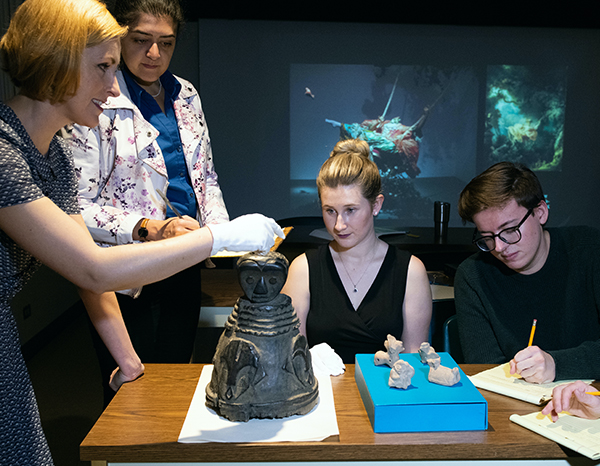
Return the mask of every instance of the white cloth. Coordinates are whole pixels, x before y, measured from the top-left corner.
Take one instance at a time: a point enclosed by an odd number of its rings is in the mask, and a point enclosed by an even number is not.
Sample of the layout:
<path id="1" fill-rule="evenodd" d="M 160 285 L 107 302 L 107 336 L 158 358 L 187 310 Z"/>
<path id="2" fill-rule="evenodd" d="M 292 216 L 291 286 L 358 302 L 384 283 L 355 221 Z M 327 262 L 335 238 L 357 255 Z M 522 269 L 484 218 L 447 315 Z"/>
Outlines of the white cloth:
<path id="1" fill-rule="evenodd" d="M 321 343 L 310 348 L 313 368 L 314 372 L 321 372 L 333 376 L 338 376 L 344 373 L 345 369 L 345 366 L 341 357 L 326 343 Z"/>

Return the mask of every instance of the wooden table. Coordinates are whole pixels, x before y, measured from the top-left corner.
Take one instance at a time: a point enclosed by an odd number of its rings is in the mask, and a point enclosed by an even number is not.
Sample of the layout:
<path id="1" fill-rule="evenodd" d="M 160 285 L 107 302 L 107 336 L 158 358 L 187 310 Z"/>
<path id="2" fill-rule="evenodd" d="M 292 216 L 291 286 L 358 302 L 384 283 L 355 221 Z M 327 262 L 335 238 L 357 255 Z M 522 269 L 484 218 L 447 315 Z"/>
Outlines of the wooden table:
<path id="1" fill-rule="evenodd" d="M 526 414 L 536 410 L 537 406 L 481 390 L 488 403 L 489 429 L 482 431 L 389 434 L 374 434 L 354 380 L 354 365 L 348 365 L 345 375 L 332 378 L 332 383 L 340 435 L 321 442 L 233 444 L 212 443 L 180 444 L 177 440 L 201 372 L 203 365 L 171 365 L 147 364 L 144 376 L 135 382 L 124 385 L 80 446 L 81 459 L 89 461 L 95 466 L 117 463 L 168 463 L 189 462 L 197 464 L 204 462 L 286 462 L 414 461 L 528 459 L 566 459 L 588 461 L 579 455 L 508 420 L 511 413 Z M 471 375 L 493 366 L 485 365 L 462 365 L 466 374 Z"/>

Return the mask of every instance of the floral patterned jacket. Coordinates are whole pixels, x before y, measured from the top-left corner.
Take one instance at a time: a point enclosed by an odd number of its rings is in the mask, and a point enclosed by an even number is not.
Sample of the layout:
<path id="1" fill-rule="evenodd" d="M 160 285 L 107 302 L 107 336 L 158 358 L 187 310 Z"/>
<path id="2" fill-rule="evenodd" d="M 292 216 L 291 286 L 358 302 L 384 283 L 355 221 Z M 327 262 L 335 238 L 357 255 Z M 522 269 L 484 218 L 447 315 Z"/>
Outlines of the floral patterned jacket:
<path id="1" fill-rule="evenodd" d="M 79 183 L 79 203 L 84 220 L 94 239 L 101 245 L 113 245 L 133 242 L 132 233 L 135 226 L 142 217 L 162 220 L 166 218 L 166 205 L 155 190 L 167 191 L 168 177 L 164 159 L 156 139 L 159 133 L 151 124 L 144 119 L 140 111 L 130 99 L 127 86 L 120 70 L 117 76 L 121 94 L 118 98 L 110 98 L 100 119 L 99 125 L 92 129 L 75 124 L 67 137 L 72 143 L 75 165 Z M 229 219 L 214 167 L 210 140 L 199 96 L 192 83 L 177 77 L 183 86 L 174 104 L 174 110 L 177 120 L 186 163 L 199 208 L 197 219 L 202 224 L 227 222 Z"/>

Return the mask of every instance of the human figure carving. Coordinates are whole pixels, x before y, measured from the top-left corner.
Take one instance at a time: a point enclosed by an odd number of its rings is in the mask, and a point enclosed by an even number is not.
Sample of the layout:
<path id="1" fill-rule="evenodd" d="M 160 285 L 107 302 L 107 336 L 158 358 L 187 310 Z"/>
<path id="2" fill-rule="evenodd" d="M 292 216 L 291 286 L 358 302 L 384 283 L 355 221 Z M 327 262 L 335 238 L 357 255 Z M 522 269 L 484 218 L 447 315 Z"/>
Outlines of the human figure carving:
<path id="1" fill-rule="evenodd" d="M 309 413 L 318 401 L 318 383 L 313 372 L 311 357 L 306 338 L 298 331 L 300 324 L 289 297 L 280 293 L 287 275 L 288 263 L 284 256 L 276 252 L 271 252 L 265 255 L 250 253 L 241 257 L 237 263 L 238 277 L 245 295 L 238 300 L 225 325 L 225 329 L 219 341 L 213 360 L 213 371 L 211 380 L 206 389 L 206 405 L 222 416 L 232 421 L 247 421 L 252 418 L 279 418 Z"/>

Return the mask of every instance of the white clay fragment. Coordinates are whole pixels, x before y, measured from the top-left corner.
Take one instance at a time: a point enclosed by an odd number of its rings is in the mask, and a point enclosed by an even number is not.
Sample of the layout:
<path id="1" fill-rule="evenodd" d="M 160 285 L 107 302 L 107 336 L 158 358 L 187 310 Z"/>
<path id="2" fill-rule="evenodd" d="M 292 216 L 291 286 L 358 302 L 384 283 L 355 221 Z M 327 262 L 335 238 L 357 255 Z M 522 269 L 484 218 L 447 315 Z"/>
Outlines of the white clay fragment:
<path id="1" fill-rule="evenodd" d="M 432 346 L 427 342 L 422 342 L 418 351 L 420 357 L 423 364 L 427 364 L 429 359 L 435 358 L 439 358 L 438 354 L 437 354 Z"/>
<path id="2" fill-rule="evenodd" d="M 391 368 L 395 362 L 399 360 L 399 354 L 404 351 L 403 341 L 397 340 L 394 336 L 387 334 L 387 340 L 383 343 L 387 351 L 378 351 L 375 353 L 374 360 L 374 365 L 387 365 Z"/>
<path id="3" fill-rule="evenodd" d="M 392 365 L 391 359 L 388 353 L 384 351 L 377 351 L 374 356 L 374 364 L 378 366 L 383 365 L 387 365 L 391 367 L 392 367 L 393 363 Z"/>
<path id="4" fill-rule="evenodd" d="M 403 360 L 398 360 L 393 364 L 388 381 L 388 385 L 391 387 L 406 389 L 411 383 L 412 378 L 415 373 L 415 369 L 407 362 Z"/>
<path id="5" fill-rule="evenodd" d="M 437 358 L 433 358 L 428 361 L 428 364 L 430 367 L 428 379 L 431 383 L 435 383 L 440 385 L 449 386 L 454 385 L 460 381 L 460 373 L 458 367 L 455 367 L 451 369 L 447 367 L 441 365 L 439 355 Z"/>

